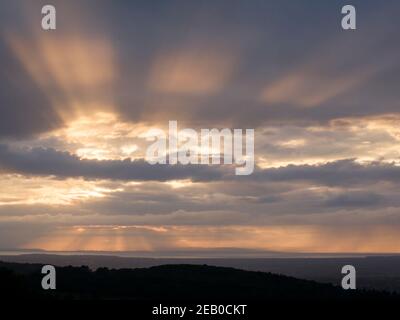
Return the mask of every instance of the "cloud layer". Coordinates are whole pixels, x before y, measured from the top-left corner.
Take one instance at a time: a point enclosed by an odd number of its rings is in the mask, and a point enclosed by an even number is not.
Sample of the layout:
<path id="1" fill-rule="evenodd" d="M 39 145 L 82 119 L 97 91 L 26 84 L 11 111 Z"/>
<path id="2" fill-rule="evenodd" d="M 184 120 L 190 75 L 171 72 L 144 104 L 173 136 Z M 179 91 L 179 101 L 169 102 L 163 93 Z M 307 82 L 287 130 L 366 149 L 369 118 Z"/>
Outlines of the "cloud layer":
<path id="1" fill-rule="evenodd" d="M 165 250 L 180 248 L 231 247 L 294 251 L 399 252 L 398 242 L 400 169 L 399 59 L 400 45 L 398 40 L 400 8 L 398 1 L 352 1 L 359 13 L 356 32 L 344 32 L 340 27 L 342 1 L 298 3 L 291 1 L 182 1 L 153 2 L 57 1 L 51 3 L 57 7 L 57 31 L 45 33 L 40 27 L 40 1 L 3 1 L 0 5 L 0 60 L 2 64 L 0 98 L 0 248 L 38 248 L 56 250 Z M 255 128 L 256 169 L 251 176 L 237 177 L 232 166 L 150 165 L 143 160 L 145 147 L 143 133 L 152 128 L 165 128 L 169 120 L 177 120 L 181 128 Z"/>

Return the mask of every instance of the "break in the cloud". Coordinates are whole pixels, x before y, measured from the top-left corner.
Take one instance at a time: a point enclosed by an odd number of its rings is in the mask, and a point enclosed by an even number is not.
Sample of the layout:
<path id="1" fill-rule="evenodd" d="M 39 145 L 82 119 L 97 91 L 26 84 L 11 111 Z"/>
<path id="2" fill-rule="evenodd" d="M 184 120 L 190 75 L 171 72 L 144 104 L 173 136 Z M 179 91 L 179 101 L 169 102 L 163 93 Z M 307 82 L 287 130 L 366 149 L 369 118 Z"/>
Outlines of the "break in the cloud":
<path id="1" fill-rule="evenodd" d="M 2 64 L 0 98 L 0 248 L 40 248 L 52 250 L 166 250 L 177 248 L 236 247 L 286 251 L 399 252 L 397 227 L 400 222 L 398 190 L 400 186 L 399 73 L 398 19 L 400 6 L 396 1 L 352 1 L 359 11 L 358 28 L 354 33 L 340 30 L 340 11 L 343 1 L 299 3 L 291 1 L 247 1 L 193 2 L 174 0 L 158 2 L 52 1 L 57 9 L 57 31 L 45 33 L 39 28 L 41 1 L 3 1 L 0 5 L 0 60 Z M 228 166 L 152 166 L 143 161 L 146 144 L 142 134 L 152 127 L 165 128 L 169 120 L 177 120 L 182 128 L 256 128 L 256 170 L 251 176 L 238 178 Z"/>

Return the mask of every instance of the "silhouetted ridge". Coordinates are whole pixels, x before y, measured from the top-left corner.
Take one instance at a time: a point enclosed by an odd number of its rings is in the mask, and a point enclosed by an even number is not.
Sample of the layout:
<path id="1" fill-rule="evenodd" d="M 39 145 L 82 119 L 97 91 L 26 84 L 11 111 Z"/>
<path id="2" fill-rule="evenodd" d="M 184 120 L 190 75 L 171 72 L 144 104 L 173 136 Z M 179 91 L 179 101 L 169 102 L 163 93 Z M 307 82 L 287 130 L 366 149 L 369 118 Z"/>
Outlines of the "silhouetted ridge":
<path id="1" fill-rule="evenodd" d="M 154 300 L 167 301 L 230 301 L 291 300 L 295 301 L 304 300 L 330 300 L 399 299 L 398 295 L 375 291 L 367 291 L 361 290 L 347 291 L 329 284 L 325 284 L 269 273 L 245 271 L 232 268 L 218 267 L 203 265 L 165 265 L 147 268 L 129 269 L 114 269 L 100 268 L 94 271 L 85 266 L 79 267 L 57 267 L 57 289 L 45 291 L 41 289 L 41 280 L 43 276 L 40 272 L 42 265 L 32 264 L 4 263 L 0 262 L 0 280 L 3 288 L 2 295 L 9 298 L 16 297 L 21 297 L 45 299 L 130 299 L 148 301 Z"/>

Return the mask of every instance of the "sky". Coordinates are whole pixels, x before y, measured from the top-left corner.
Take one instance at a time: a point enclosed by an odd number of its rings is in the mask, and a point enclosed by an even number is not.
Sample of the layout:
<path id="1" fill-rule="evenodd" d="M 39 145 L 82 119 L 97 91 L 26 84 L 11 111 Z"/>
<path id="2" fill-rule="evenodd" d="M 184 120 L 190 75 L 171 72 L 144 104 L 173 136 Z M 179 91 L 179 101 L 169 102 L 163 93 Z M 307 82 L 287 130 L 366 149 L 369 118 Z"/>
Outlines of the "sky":
<path id="1" fill-rule="evenodd" d="M 6 1 L 0 3 L 0 249 L 39 249 L 55 251 L 150 251 L 231 248 L 288 252 L 365 253 L 400 252 L 400 126 L 400 55 L 399 31 L 400 3 L 396 1 L 350 1 L 357 11 L 357 30 L 341 29 L 341 7 L 349 1 L 240 1 L 236 0 L 200 1 L 51 1 L 57 12 L 57 28 L 48 32 L 41 29 L 41 9 L 48 1 Z M 167 128 L 169 120 L 177 120 L 180 128 L 235 128 L 255 130 L 255 169 L 251 175 L 237 176 L 229 165 L 151 165 L 145 161 L 146 132 L 153 128 Z"/>

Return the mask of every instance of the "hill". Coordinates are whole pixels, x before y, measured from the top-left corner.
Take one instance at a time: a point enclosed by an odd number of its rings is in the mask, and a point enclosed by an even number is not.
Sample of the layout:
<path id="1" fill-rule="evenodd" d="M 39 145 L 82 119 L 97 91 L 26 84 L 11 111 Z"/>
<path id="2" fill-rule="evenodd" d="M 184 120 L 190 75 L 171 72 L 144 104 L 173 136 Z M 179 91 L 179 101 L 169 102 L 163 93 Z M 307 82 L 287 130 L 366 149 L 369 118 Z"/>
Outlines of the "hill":
<path id="1" fill-rule="evenodd" d="M 45 291 L 41 289 L 40 283 L 43 276 L 40 272 L 42 265 L 0 262 L 0 270 L 1 296 L 8 299 L 19 298 L 52 299 L 124 299 L 146 301 L 185 301 L 189 302 L 212 301 L 263 301 L 267 300 L 286 301 L 290 300 L 295 301 L 333 301 L 388 300 L 399 299 L 399 295 L 384 292 L 360 290 L 346 291 L 339 287 L 307 280 L 303 280 L 285 276 L 262 272 L 245 271 L 232 268 L 218 267 L 203 265 L 165 265 L 147 268 L 127 269 L 114 269 L 100 268 L 93 271 L 86 266 L 78 267 L 57 267 L 57 289 Z"/>
<path id="2" fill-rule="evenodd" d="M 212 258 L 208 257 L 198 258 L 165 258 L 88 254 L 37 254 L 4 255 L 0 256 L 0 261 L 19 263 L 48 264 L 58 266 L 80 266 L 84 265 L 94 270 L 101 267 L 106 267 L 112 269 L 119 269 L 146 268 L 155 266 L 173 264 L 209 265 L 223 267 L 227 267 L 250 271 L 258 271 L 284 275 L 297 278 L 336 285 L 340 285 L 342 277 L 341 270 L 343 266 L 349 264 L 355 266 L 357 273 L 357 288 L 374 289 L 380 291 L 395 291 L 400 293 L 400 255 L 390 256 L 386 255 L 372 256 L 342 256 L 332 257 L 328 256 L 320 257 L 301 257 L 291 256 L 287 258 Z"/>

